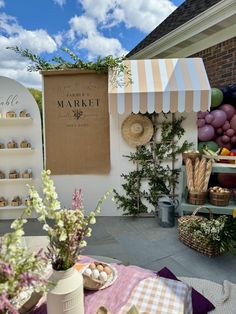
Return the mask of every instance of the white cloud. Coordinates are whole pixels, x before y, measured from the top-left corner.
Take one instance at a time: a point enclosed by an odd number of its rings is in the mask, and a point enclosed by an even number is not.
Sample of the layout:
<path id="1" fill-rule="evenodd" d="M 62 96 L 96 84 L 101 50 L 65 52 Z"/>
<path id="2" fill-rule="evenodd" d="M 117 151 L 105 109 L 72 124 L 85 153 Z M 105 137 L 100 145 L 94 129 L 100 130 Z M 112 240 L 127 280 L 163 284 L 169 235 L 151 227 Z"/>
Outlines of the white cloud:
<path id="1" fill-rule="evenodd" d="M 90 36 L 96 34 L 97 32 L 95 20 L 89 17 L 83 15 L 81 16 L 74 16 L 69 22 L 71 29 L 73 32 L 80 36 L 84 35 L 85 36 Z"/>
<path id="2" fill-rule="evenodd" d="M 125 55 L 127 52 L 122 46 L 118 39 L 105 37 L 102 33 L 98 31 L 95 21 L 93 18 L 84 15 L 80 16 L 74 16 L 69 22 L 71 27 L 68 33 L 68 37 L 72 40 L 77 41 L 77 49 L 86 49 L 88 52 L 88 58 L 91 59 L 95 58 L 97 56 L 115 55 L 118 56 Z"/>
<path id="3" fill-rule="evenodd" d="M 66 2 L 66 0 L 54 0 L 54 3 L 57 4 L 62 7 Z M 0 1 L 1 1 L 2 0 L 0 0 Z"/>
<path id="4" fill-rule="evenodd" d="M 69 20 L 70 29 L 67 33 L 67 37 L 73 42 L 77 42 L 77 49 L 86 49 L 88 52 L 88 57 L 92 58 L 98 55 L 103 56 L 110 54 L 118 56 L 127 54 L 127 52 L 122 46 L 119 40 L 115 38 L 110 38 L 106 37 L 102 34 L 102 30 L 106 28 L 111 28 L 123 22 L 127 28 L 135 27 L 145 33 L 147 33 L 151 31 L 169 15 L 176 7 L 170 0 L 137 0 L 133 1 L 127 0 L 78 0 L 78 3 L 82 5 L 84 12 L 82 16 L 75 16 Z"/>
<path id="5" fill-rule="evenodd" d="M 4 0 L 0 0 L 0 8 L 5 6 L 5 4 Z"/>
<path id="6" fill-rule="evenodd" d="M 92 17 L 98 21 L 99 22 L 103 22 L 105 19 L 106 21 L 108 11 L 112 9 L 116 6 L 116 0 L 95 0 L 97 1 L 91 0 L 80 0 L 77 2 L 81 3 L 83 7 L 86 14 L 87 15 Z"/>
<path id="7" fill-rule="evenodd" d="M 145 33 L 147 33 L 151 31 L 167 17 L 176 7 L 170 0 L 137 0 L 133 1 L 127 0 L 97 0 L 96 2 L 93 0 L 79 0 L 83 7 L 86 15 L 92 17 L 97 21 L 107 26 L 111 27 L 121 22 L 125 22 L 126 28 L 135 27 Z"/>
<path id="8" fill-rule="evenodd" d="M 128 53 L 122 46 L 118 39 L 112 38 L 107 38 L 103 36 L 100 34 L 95 34 L 97 35 L 90 36 L 81 40 L 78 45 L 79 50 L 80 49 L 87 49 L 89 53 L 88 55 L 89 59 L 92 59 L 97 56 L 101 56 L 103 57 L 107 55 L 111 55 L 120 56 L 124 55 Z"/>
<path id="9" fill-rule="evenodd" d="M 144 32 L 150 32 L 158 25 L 176 8 L 171 1 L 167 0 L 158 0 L 160 1 L 152 0 L 147 1 L 143 0 L 137 0 L 131 3 L 133 4 L 129 6 L 130 0 L 122 0 L 122 9 L 124 13 L 124 17 L 123 20 L 127 27 L 135 27 L 139 29 Z"/>
<path id="10" fill-rule="evenodd" d="M 63 42 L 63 34 L 62 33 L 58 33 L 58 34 L 53 36 L 54 39 L 58 47 L 61 47 Z"/>
<path id="11" fill-rule="evenodd" d="M 23 29 L 17 22 L 16 19 L 3 13 L 4 14 L 0 14 L 0 47 L 13 46 L 17 45 L 30 50 L 36 53 L 46 52 L 50 53 L 56 50 L 57 48 L 56 42 L 54 41 L 52 37 L 48 35 L 46 31 L 42 29 L 31 31 Z"/>
<path id="12" fill-rule="evenodd" d="M 11 50 L 7 50 L 6 47 L 17 46 L 24 48 L 27 48 L 34 53 L 39 54 L 43 52 L 52 53 L 57 49 L 57 45 L 55 41 L 52 37 L 48 35 L 46 31 L 42 29 L 31 31 L 24 29 L 18 24 L 16 19 L 3 13 L 4 14 L 0 14 L 0 74 L 15 79 L 28 86 L 35 86 L 39 87 L 41 84 L 40 74 L 36 73 L 31 73 L 27 71 L 27 65 L 29 65 L 29 61 L 17 54 Z"/>
<path id="13" fill-rule="evenodd" d="M 8 67 L 10 68 L 4 69 L 0 68 L 0 75 L 3 76 L 11 78 L 19 82 L 25 86 L 26 87 L 31 87 L 42 90 L 42 80 L 41 75 L 37 72 L 29 72 L 24 69 L 20 70 L 16 69 L 12 67 Z"/>

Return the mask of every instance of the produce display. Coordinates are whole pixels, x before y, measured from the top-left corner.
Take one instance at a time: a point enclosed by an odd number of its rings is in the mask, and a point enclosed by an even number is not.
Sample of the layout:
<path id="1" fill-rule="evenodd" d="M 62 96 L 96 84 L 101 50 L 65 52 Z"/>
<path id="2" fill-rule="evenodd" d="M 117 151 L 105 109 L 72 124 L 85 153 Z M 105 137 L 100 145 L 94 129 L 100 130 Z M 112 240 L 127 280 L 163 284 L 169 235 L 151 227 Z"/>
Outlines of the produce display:
<path id="1" fill-rule="evenodd" d="M 227 206 L 229 203 L 230 198 L 231 194 L 229 189 L 220 187 L 221 186 L 214 186 L 209 189 L 209 200 L 211 204 L 218 206 Z"/>
<path id="2" fill-rule="evenodd" d="M 186 159 L 186 170 L 187 186 L 189 191 L 192 192 L 206 192 L 208 188 L 208 185 L 210 177 L 212 170 L 212 161 L 211 159 L 207 160 L 207 159 L 203 157 L 202 159 L 196 158 L 193 163 L 192 160 L 189 158 Z"/>
<path id="3" fill-rule="evenodd" d="M 209 149 L 213 152 L 217 152 L 219 149 L 219 147 L 217 143 L 213 141 L 208 141 L 206 142 L 199 142 L 198 145 L 198 151 L 202 154 L 204 154 L 204 150 L 205 148 Z"/>
<path id="4" fill-rule="evenodd" d="M 226 188 L 223 188 L 219 186 L 215 186 L 210 188 L 209 187 L 209 192 L 216 193 L 222 193 L 226 194 L 225 193 L 229 194 L 230 192 L 230 190 Z"/>
<path id="5" fill-rule="evenodd" d="M 200 150 L 204 144 L 201 144 L 202 142 L 209 146 L 209 141 L 214 141 L 218 146 L 222 148 L 224 147 L 230 150 L 234 148 L 236 149 L 236 88 L 236 84 L 229 86 L 225 86 L 219 89 L 217 88 L 212 88 L 211 107 L 211 111 L 202 112 L 198 112 L 198 118 L 197 122 L 198 130 L 198 135 Z"/>
<path id="6" fill-rule="evenodd" d="M 188 202 L 195 205 L 200 204 L 205 204 L 205 200 L 207 193 L 209 181 L 211 177 L 211 185 L 208 196 L 211 204 L 218 206 L 228 206 L 232 191 L 236 191 L 236 177 L 236 173 L 229 173 L 228 167 L 236 167 L 236 84 L 228 86 L 224 86 L 220 88 L 212 88 L 211 103 L 211 107 L 209 111 L 203 112 L 198 112 L 197 116 L 198 138 L 198 150 L 194 153 L 200 153 L 202 158 L 189 158 L 185 160 L 187 185 L 188 191 Z M 211 176 L 212 168 L 213 162 L 228 164 L 229 165 L 222 165 L 220 169 L 224 166 L 227 170 L 221 173 L 215 171 L 215 177 Z M 234 194 L 236 201 L 236 192 Z"/>

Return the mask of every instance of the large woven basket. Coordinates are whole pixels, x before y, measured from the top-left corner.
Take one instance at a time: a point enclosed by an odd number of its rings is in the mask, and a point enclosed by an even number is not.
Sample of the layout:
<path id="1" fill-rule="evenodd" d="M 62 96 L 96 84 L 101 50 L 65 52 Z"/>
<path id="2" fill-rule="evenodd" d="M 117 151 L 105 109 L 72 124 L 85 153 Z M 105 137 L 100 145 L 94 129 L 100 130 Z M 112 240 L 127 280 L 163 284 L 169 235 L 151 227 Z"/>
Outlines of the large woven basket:
<path id="1" fill-rule="evenodd" d="M 182 242 L 186 245 L 199 252 L 210 257 L 212 257 L 217 256 L 222 254 L 217 247 L 214 246 L 209 244 L 206 238 L 206 241 L 199 240 L 192 236 L 192 233 L 188 232 L 184 227 L 187 224 L 194 221 L 196 222 L 207 221 L 208 219 L 204 217 L 196 215 L 199 210 L 203 208 L 206 208 L 209 212 L 209 219 L 213 219 L 213 215 L 211 209 L 204 206 L 201 206 L 196 208 L 192 215 L 187 215 L 183 216 L 178 219 L 178 228 L 179 238 L 181 242 Z"/>

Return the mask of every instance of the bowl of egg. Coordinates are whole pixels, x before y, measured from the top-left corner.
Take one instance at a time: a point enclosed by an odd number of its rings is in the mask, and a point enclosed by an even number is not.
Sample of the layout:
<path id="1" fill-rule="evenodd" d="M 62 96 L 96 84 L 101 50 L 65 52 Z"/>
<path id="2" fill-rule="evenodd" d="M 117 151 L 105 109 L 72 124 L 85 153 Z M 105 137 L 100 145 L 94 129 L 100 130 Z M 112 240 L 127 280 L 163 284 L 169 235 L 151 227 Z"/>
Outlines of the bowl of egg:
<path id="1" fill-rule="evenodd" d="M 84 288 L 90 290 L 100 290 L 105 288 L 111 285 L 115 281 L 117 277 L 117 273 L 116 269 L 112 266 L 108 264 L 103 263 L 94 261 L 89 264 L 83 271 Z"/>

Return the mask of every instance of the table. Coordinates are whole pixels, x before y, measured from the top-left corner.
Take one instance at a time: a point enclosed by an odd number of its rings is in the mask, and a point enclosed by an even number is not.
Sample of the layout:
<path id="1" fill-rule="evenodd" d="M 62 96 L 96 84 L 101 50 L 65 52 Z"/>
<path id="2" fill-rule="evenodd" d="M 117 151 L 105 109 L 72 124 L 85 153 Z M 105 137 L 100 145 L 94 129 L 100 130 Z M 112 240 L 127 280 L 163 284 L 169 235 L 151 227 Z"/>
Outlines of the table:
<path id="1" fill-rule="evenodd" d="M 134 304 L 139 311 L 139 314 L 192 314 L 191 287 L 181 282 L 159 277 L 153 271 L 134 266 L 126 266 L 113 263 L 113 267 L 117 269 L 118 276 L 115 282 L 109 287 L 103 290 L 97 291 L 85 291 L 85 314 L 96 314 L 96 313 L 100 306 L 104 306 L 113 314 L 125 314 Z M 41 300 L 41 303 L 31 314 L 47 314 L 45 300 Z M 81 262 L 91 262 L 92 259 L 88 257 L 83 257 Z"/>

